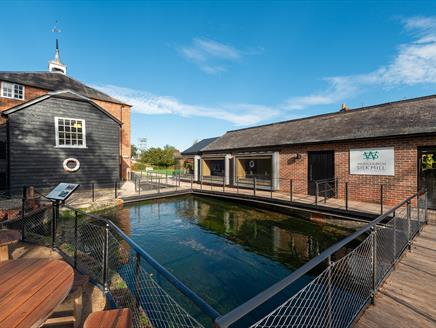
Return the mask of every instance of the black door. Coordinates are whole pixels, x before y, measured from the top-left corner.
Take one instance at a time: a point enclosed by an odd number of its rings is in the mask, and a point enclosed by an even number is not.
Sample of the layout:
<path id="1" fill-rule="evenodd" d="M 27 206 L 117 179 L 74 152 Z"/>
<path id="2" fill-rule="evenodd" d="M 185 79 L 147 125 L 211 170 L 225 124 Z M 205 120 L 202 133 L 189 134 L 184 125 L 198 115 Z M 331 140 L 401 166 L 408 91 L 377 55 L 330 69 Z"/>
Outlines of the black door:
<path id="1" fill-rule="evenodd" d="M 316 195 L 316 185 L 315 181 L 318 181 L 319 189 L 319 195 L 324 196 L 331 197 L 334 193 L 334 151 L 316 151 L 312 152 L 308 152 L 308 195 Z"/>
<path id="2" fill-rule="evenodd" d="M 426 189 L 428 193 L 428 207 L 434 209 L 436 208 L 436 147 L 431 148 L 423 148 L 419 150 L 418 155 L 419 174 L 418 181 L 418 189 Z"/>

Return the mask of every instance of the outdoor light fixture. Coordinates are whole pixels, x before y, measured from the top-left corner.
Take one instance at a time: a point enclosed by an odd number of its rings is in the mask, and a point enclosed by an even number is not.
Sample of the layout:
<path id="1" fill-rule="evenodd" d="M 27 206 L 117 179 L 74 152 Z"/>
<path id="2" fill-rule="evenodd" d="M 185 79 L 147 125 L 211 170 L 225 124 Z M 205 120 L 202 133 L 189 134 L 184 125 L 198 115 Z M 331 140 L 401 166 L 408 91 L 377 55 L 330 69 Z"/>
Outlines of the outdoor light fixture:
<path id="1" fill-rule="evenodd" d="M 295 155 L 295 159 L 298 160 L 302 158 L 300 157 L 302 157 L 300 153 L 298 153 Z"/>

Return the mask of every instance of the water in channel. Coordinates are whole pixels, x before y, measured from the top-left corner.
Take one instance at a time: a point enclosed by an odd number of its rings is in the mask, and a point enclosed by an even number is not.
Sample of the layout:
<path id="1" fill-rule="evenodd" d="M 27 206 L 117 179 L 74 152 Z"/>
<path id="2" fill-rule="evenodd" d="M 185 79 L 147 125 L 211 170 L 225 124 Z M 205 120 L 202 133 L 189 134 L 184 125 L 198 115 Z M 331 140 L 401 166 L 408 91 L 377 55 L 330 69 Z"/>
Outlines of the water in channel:
<path id="1" fill-rule="evenodd" d="M 353 232 L 359 226 L 354 223 L 304 211 L 296 211 L 290 215 L 214 198 L 187 195 L 164 199 L 141 202 L 103 211 L 99 214 L 112 220 L 126 233 L 168 270 L 205 300 L 220 313 L 225 313 L 241 304 L 283 278 L 333 244 Z M 307 283 L 312 277 L 307 276 L 300 284 Z"/>

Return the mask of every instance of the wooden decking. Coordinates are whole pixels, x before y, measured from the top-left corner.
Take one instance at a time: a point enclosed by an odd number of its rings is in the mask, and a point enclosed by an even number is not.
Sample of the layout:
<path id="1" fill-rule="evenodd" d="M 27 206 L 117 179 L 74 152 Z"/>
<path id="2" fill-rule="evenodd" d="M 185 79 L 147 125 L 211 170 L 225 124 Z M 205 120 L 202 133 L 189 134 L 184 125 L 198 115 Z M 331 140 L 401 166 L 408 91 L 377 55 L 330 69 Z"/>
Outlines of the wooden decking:
<path id="1" fill-rule="evenodd" d="M 356 323 L 354 327 L 361 328 L 383 328 L 388 327 L 403 328 L 416 327 L 425 328 L 436 327 L 436 225 L 427 225 L 413 243 L 411 252 L 406 253 L 399 263 L 396 268 L 387 279 L 375 298 L 375 305 L 370 305 Z"/>

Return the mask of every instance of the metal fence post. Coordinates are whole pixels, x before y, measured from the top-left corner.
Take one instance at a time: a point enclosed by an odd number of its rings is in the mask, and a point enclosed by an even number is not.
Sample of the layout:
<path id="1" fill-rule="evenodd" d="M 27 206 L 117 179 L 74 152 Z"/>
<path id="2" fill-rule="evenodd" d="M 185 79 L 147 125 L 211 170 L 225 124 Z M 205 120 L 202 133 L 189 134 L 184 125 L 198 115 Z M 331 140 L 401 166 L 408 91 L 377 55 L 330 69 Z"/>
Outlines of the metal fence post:
<path id="1" fill-rule="evenodd" d="M 59 214 L 59 201 L 55 201 L 54 203 L 53 201 L 53 210 L 51 230 L 52 236 L 52 249 L 56 248 L 55 247 L 56 233 L 56 229 L 57 221 Z"/>
<path id="2" fill-rule="evenodd" d="M 91 185 L 92 201 L 93 202 L 95 202 L 95 185 L 93 182 Z"/>
<path id="3" fill-rule="evenodd" d="M 396 213 L 394 210 L 393 215 L 393 251 L 394 255 L 393 260 L 394 264 L 396 262 L 397 252 L 396 248 L 397 230 L 397 226 L 396 228 L 397 222 L 396 217 Z"/>
<path id="4" fill-rule="evenodd" d="M 326 204 L 327 197 L 327 193 L 329 190 L 327 189 L 327 185 L 330 189 L 330 186 L 328 182 L 324 182 L 324 204 Z"/>
<path id="5" fill-rule="evenodd" d="M 21 237 L 24 242 L 25 239 L 25 223 L 24 219 L 25 215 L 25 207 L 27 196 L 27 187 L 23 187 L 23 191 L 21 209 L 21 217 L 22 221 L 21 230 Z"/>
<path id="6" fill-rule="evenodd" d="M 158 195 L 160 192 L 160 176 L 158 179 L 157 191 L 158 189 Z"/>
<path id="7" fill-rule="evenodd" d="M 114 190 L 115 194 L 114 195 L 116 200 L 118 197 L 118 182 L 115 182 L 114 186 Z"/>
<path id="8" fill-rule="evenodd" d="M 181 176 L 179 171 L 178 178 L 178 182 L 180 188 L 181 185 Z"/>
<path id="9" fill-rule="evenodd" d="M 78 212 L 76 211 L 75 210 L 74 228 L 74 243 L 75 241 L 74 250 L 74 268 L 77 268 L 77 256 L 78 238 Z"/>
<path id="10" fill-rule="evenodd" d="M 417 234 L 419 235 L 421 230 L 420 227 L 420 195 L 418 191 L 416 198 L 417 210 L 417 219 L 418 225 Z"/>
<path id="11" fill-rule="evenodd" d="M 424 215 L 425 219 L 425 224 L 428 224 L 428 210 L 427 212 L 428 208 L 428 192 L 426 189 L 425 194 L 425 211 Z"/>
<path id="12" fill-rule="evenodd" d="M 141 195 L 141 181 L 139 178 L 138 185 L 138 194 Z"/>
<path id="13" fill-rule="evenodd" d="M 106 223 L 105 228 L 104 242 L 103 255 L 103 264 L 102 262 L 103 267 L 102 274 L 103 272 L 102 281 L 103 279 L 104 292 L 107 293 L 108 291 L 108 269 L 109 245 L 109 225 L 110 224 Z"/>
<path id="14" fill-rule="evenodd" d="M 371 303 L 374 304 L 375 302 L 375 297 L 377 281 L 377 245 L 376 230 L 376 226 L 374 226 L 370 229 L 372 230 L 371 236 L 372 234 L 372 256 L 371 254 L 372 262 L 372 284 L 371 299 Z"/>
<path id="15" fill-rule="evenodd" d="M 328 279 L 327 286 L 328 290 L 327 295 L 327 326 L 328 328 L 332 327 L 332 290 L 331 285 L 332 283 L 331 279 L 332 273 L 332 265 L 331 256 L 328 256 Z"/>
<path id="16" fill-rule="evenodd" d="M 190 179 L 191 191 L 193 190 L 193 176 L 190 176 Z"/>
<path id="17" fill-rule="evenodd" d="M 318 205 L 318 200 L 319 186 L 317 181 L 315 181 L 315 205 Z"/>
<path id="18" fill-rule="evenodd" d="M 348 182 L 345 182 L 345 207 L 348 212 L 348 197 L 349 193 L 348 190 L 349 190 L 348 186 Z"/>
<path id="19" fill-rule="evenodd" d="M 225 176 L 223 176 L 223 194 L 225 191 Z"/>
<path id="20" fill-rule="evenodd" d="M 381 184 L 380 187 L 380 213 L 382 216 L 383 212 L 383 204 L 384 200 L 383 195 L 383 184 Z"/>
<path id="21" fill-rule="evenodd" d="M 253 189 L 254 187 L 253 191 L 253 195 L 256 196 L 256 177 L 253 177 Z"/>
<path id="22" fill-rule="evenodd" d="M 411 203 L 412 202 L 408 201 L 406 207 L 407 205 L 406 210 L 407 219 L 408 229 L 408 248 L 410 251 L 411 247 L 411 237 L 412 239 L 411 232 Z"/>

